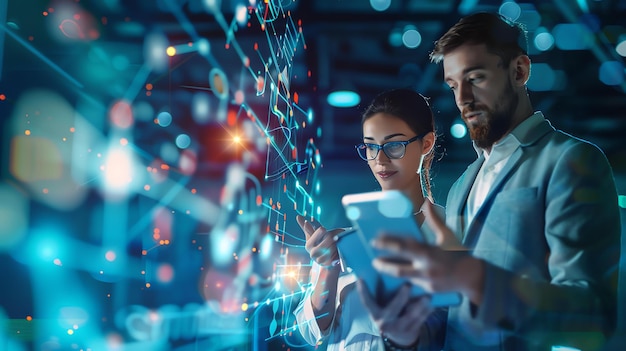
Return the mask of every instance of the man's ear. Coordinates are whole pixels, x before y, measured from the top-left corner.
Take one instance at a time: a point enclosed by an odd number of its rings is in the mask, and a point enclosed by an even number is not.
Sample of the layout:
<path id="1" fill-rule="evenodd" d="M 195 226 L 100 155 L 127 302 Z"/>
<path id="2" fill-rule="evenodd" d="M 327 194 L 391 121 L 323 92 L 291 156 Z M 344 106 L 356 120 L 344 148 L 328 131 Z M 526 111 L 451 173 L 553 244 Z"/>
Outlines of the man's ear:
<path id="1" fill-rule="evenodd" d="M 522 86 L 526 85 L 527 81 L 529 80 L 530 74 L 530 58 L 526 55 L 520 55 L 512 61 L 511 65 L 514 70 L 512 79 L 517 86 Z"/>
<path id="2" fill-rule="evenodd" d="M 435 136 L 434 132 L 428 132 L 422 139 L 422 149 L 423 147 L 422 155 L 426 155 L 432 152 L 435 142 Z"/>

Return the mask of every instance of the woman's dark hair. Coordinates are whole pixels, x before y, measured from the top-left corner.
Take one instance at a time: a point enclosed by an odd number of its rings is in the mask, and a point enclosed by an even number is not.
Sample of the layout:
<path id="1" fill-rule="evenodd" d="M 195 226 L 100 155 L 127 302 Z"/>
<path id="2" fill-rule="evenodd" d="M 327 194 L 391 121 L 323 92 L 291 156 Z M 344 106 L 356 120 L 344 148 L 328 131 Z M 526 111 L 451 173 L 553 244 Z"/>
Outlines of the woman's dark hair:
<path id="1" fill-rule="evenodd" d="M 369 118 L 378 113 L 384 113 L 395 116 L 405 122 L 411 129 L 417 135 L 423 136 L 430 132 L 435 132 L 434 117 L 427 98 L 413 90 L 409 89 L 394 89 L 382 93 L 376 96 L 362 115 L 362 125 Z M 431 189 L 430 169 L 434 156 L 434 144 L 431 152 L 424 158 L 420 174 L 422 181 L 423 190 L 430 199 L 433 200 Z"/>
<path id="2" fill-rule="evenodd" d="M 507 68 L 512 60 L 519 55 L 527 55 L 527 37 L 526 32 L 520 23 L 513 22 L 500 15 L 484 12 L 479 12 L 463 18 L 448 30 L 440 39 L 436 41 L 434 49 L 430 54 L 431 62 L 438 63 L 442 61 L 444 55 L 465 44 L 477 45 L 485 44 L 488 51 L 500 57 L 502 61 L 503 68 Z"/>

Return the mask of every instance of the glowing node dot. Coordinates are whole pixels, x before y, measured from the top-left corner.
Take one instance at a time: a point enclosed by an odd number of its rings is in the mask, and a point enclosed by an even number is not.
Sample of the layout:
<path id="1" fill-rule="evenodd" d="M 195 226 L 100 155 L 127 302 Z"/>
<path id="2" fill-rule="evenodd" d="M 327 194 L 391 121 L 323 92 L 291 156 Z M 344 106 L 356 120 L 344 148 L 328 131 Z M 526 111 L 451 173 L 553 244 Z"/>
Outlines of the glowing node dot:
<path id="1" fill-rule="evenodd" d="M 25 130 L 24 134 L 25 132 L 25 135 L 31 135 L 31 131 L 29 130 Z"/>
<path id="2" fill-rule="evenodd" d="M 191 193 L 194 194 L 198 193 L 197 192 L 197 191 L 194 187 L 192 190 L 191 188 Z"/>
<path id="3" fill-rule="evenodd" d="M 146 184 L 145 186 L 144 184 L 144 189 L 145 191 L 149 191 L 151 189 L 150 185 Z"/>
<path id="4" fill-rule="evenodd" d="M 249 306 L 248 305 L 247 303 L 243 303 L 241 307 L 242 311 L 247 311 Z"/>
<path id="5" fill-rule="evenodd" d="M 45 188 L 41 191 L 45 194 L 48 194 L 49 192 L 50 191 L 46 188 Z"/>
<path id="6" fill-rule="evenodd" d="M 72 127 L 68 130 L 72 133 L 76 132 L 75 131 L 75 129 L 76 128 Z"/>
<path id="7" fill-rule="evenodd" d="M 147 283 L 145 284 L 146 288 L 150 288 L 151 286 L 151 284 L 149 283 Z"/>
<path id="8" fill-rule="evenodd" d="M 105 255 L 106 260 L 110 262 L 114 261 L 116 259 L 116 255 L 114 251 L 107 251 Z"/>
<path id="9" fill-rule="evenodd" d="M 235 136 L 233 139 L 233 140 L 235 143 L 239 143 L 241 142 L 241 138 L 239 136 Z"/>
<path id="10" fill-rule="evenodd" d="M 128 140 L 125 138 L 121 138 L 120 141 L 120 145 L 124 146 L 128 145 Z"/>
<path id="11" fill-rule="evenodd" d="M 72 329 L 68 329 L 67 334 L 69 335 L 73 335 L 74 334 L 74 330 Z"/>
<path id="12" fill-rule="evenodd" d="M 147 250 L 143 249 L 145 250 L 142 250 L 142 254 L 143 256 L 147 255 Z M 143 271 L 142 274 L 145 274 Z"/>
<path id="13" fill-rule="evenodd" d="M 62 263 L 60 259 L 58 258 L 57 258 L 53 260 L 53 263 L 58 266 L 62 266 Z"/>
<path id="14" fill-rule="evenodd" d="M 145 87 L 146 87 L 146 90 L 151 90 L 153 89 L 153 85 L 151 83 L 147 83 Z"/>
<path id="15" fill-rule="evenodd" d="M 238 212 L 239 215 L 242 215 L 243 214 L 243 210 L 240 209 Z"/>
<path id="16" fill-rule="evenodd" d="M 32 319 L 32 316 L 28 315 L 30 316 L 26 316 L 26 320 L 28 321 L 32 321 L 33 317 Z"/>
<path id="17" fill-rule="evenodd" d="M 167 55 L 171 57 L 175 55 L 176 53 L 176 48 L 175 48 L 171 46 L 166 49 L 166 51 Z"/>
<path id="18" fill-rule="evenodd" d="M 0 94 L 0 101 L 2 101 L 6 100 L 6 95 L 4 94 Z"/>

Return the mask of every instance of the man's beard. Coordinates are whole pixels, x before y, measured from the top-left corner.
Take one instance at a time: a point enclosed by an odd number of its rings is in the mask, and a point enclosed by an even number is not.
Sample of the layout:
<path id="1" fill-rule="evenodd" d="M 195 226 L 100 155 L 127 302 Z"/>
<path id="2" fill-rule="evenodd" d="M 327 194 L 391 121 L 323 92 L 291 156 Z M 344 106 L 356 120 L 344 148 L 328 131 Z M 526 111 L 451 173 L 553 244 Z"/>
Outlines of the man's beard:
<path id="1" fill-rule="evenodd" d="M 471 137 L 477 147 L 484 149 L 490 148 L 495 142 L 501 139 L 510 128 L 515 111 L 519 103 L 519 97 L 515 94 L 509 82 L 507 87 L 498 100 L 493 110 L 481 105 L 477 105 L 473 103 L 463 109 L 462 116 L 473 111 L 482 111 L 481 115 L 477 116 L 477 120 L 473 123 L 466 123 Z"/>

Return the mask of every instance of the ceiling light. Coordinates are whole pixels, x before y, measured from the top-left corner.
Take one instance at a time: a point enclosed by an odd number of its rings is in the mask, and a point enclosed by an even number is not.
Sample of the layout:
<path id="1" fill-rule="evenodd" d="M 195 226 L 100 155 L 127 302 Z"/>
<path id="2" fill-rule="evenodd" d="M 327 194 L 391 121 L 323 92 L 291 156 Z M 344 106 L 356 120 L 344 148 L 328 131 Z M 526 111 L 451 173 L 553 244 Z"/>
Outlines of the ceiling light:
<path id="1" fill-rule="evenodd" d="M 327 101 L 329 105 L 342 108 L 353 107 L 359 104 L 360 100 L 359 94 L 353 91 L 349 90 L 338 90 L 330 93 L 327 97 Z"/>

